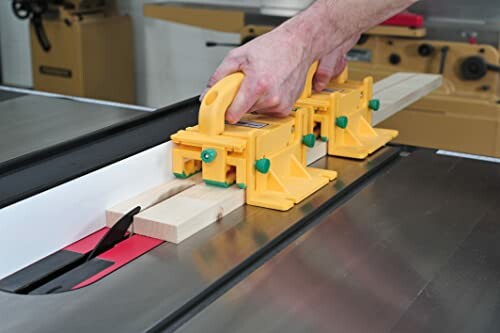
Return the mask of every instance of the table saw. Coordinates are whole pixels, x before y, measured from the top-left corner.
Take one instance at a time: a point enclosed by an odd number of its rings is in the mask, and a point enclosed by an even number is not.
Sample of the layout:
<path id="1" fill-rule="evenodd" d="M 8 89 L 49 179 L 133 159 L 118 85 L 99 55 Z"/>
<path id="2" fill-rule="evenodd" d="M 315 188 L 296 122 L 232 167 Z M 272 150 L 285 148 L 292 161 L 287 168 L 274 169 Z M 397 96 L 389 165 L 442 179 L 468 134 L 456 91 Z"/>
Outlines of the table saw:
<path id="1" fill-rule="evenodd" d="M 39 96 L 26 92 L 2 90 L 0 94 L 0 108 L 2 153 L 0 164 L 0 250 L 0 332 L 160 332 L 167 331 L 190 332 L 489 332 L 499 330 L 500 268 L 498 262 L 500 227 L 500 168 L 497 160 L 406 146 L 386 146 L 363 160 L 326 156 L 314 163 L 315 167 L 338 171 L 338 178 L 286 212 L 245 205 L 177 245 L 133 235 L 88 261 L 72 260 L 96 246 L 102 234 L 104 209 L 112 202 L 123 199 L 123 194 L 168 178 L 164 168 L 169 137 L 179 130 L 196 123 L 199 106 L 198 97 L 155 111 L 123 105 L 103 105 L 93 100 L 69 100 L 60 96 Z"/>

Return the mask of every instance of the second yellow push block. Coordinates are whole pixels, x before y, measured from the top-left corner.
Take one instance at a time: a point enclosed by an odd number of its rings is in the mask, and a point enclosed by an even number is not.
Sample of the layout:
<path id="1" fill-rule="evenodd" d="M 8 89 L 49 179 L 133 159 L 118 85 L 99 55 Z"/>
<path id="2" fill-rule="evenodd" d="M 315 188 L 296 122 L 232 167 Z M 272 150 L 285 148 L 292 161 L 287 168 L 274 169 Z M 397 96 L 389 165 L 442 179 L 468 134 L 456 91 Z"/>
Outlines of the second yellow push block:
<path id="1" fill-rule="evenodd" d="M 236 125 L 225 124 L 225 113 L 237 92 L 244 76 L 239 72 L 225 78 L 212 87 L 203 100 L 200 108 L 198 125 L 180 131 L 172 136 L 172 140 L 175 144 L 173 151 L 173 171 L 177 177 L 187 177 L 201 170 L 203 180 L 210 185 L 228 187 L 235 183 L 240 187 L 246 189 L 246 204 L 286 211 L 337 177 L 335 171 L 312 168 L 306 166 L 306 155 L 309 141 L 315 140 L 312 121 L 313 107 L 299 107 L 287 118 L 275 118 L 262 115 L 248 114 Z"/>
<path id="2" fill-rule="evenodd" d="M 371 123 L 372 111 L 378 111 L 381 102 L 372 98 L 373 79 L 369 76 L 360 82 L 348 80 L 348 72 L 347 67 L 340 76 L 331 82 L 325 90 L 316 93 L 312 91 L 312 86 L 307 84 L 302 95 L 296 103 L 296 106 L 313 107 L 314 114 L 315 133 L 323 140 L 328 142 L 328 155 L 339 156 L 359 159 L 363 159 L 385 145 L 398 135 L 398 131 L 394 130 L 372 128 Z M 309 74 L 311 81 L 315 70 L 314 65 Z"/>

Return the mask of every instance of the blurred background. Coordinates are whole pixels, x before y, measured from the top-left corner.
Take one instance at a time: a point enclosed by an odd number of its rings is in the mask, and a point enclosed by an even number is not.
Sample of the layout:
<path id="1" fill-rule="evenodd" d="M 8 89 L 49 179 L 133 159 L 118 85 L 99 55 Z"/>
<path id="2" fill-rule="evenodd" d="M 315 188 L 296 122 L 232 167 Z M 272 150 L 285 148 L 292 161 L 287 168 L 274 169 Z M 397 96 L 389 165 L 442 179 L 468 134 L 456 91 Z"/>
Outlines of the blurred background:
<path id="1" fill-rule="evenodd" d="M 0 2 L 0 41 L 1 81 L 2 85 L 133 104 L 153 108 L 159 108 L 199 94 L 210 76 L 229 50 L 268 31 L 310 4 L 311 0 L 201 0 L 179 1 L 125 0 L 15 0 Z M 422 0 L 408 10 L 410 14 L 367 31 L 349 54 L 351 78 L 358 79 L 371 74 L 376 81 L 396 72 L 418 72 L 443 74 L 444 86 L 429 97 L 385 122 L 381 126 L 400 130 L 399 143 L 436 148 L 442 148 L 500 157 L 500 7 L 497 0 Z M 455 133 L 467 132 L 474 140 L 465 140 Z"/>

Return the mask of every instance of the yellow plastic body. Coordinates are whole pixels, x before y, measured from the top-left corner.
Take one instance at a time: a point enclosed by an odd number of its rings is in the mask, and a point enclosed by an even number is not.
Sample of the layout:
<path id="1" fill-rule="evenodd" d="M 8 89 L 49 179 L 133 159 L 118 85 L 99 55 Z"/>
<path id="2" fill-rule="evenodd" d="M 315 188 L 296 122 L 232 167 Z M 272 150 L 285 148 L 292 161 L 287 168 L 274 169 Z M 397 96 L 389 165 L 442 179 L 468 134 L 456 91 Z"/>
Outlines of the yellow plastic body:
<path id="1" fill-rule="evenodd" d="M 306 160 L 307 147 L 302 143 L 303 136 L 313 132 L 312 114 L 314 110 L 310 107 L 299 107 L 287 118 L 274 118 L 262 115 L 247 114 L 238 124 L 233 125 L 225 124 L 225 113 L 237 92 L 244 76 L 241 72 L 229 76 L 220 81 L 207 93 L 202 102 L 199 114 L 199 125 L 182 130 L 172 136 L 173 146 L 173 172 L 180 177 L 188 176 L 201 170 L 203 179 L 207 184 L 226 187 L 235 183 L 242 188 L 246 188 L 246 200 L 247 204 L 279 210 L 287 210 L 336 178 L 336 171 L 318 169 L 307 167 Z M 211 160 L 203 160 L 201 154 L 207 151 L 211 152 Z"/>
<path id="2" fill-rule="evenodd" d="M 372 98 L 373 79 L 369 76 L 360 82 L 348 80 L 348 68 L 338 78 L 329 83 L 326 89 L 318 93 L 313 92 L 311 86 L 307 86 L 296 104 L 297 107 L 312 107 L 314 111 L 314 119 L 315 133 L 322 138 L 328 140 L 328 154 L 332 155 L 359 159 L 363 159 L 386 144 L 398 135 L 398 131 L 374 128 L 371 125 L 371 116 L 373 111 L 369 107 L 369 102 Z M 336 124 L 338 119 L 343 120 L 346 125 L 341 127 Z"/>
<path id="3" fill-rule="evenodd" d="M 225 114 L 237 93 L 244 78 L 244 73 L 235 73 L 224 78 L 209 90 L 202 101 L 199 113 L 199 125 L 180 131 L 173 135 L 173 173 L 179 177 L 188 177 L 201 170 L 203 180 L 210 185 L 229 187 L 236 183 L 240 187 L 246 189 L 246 204 L 286 211 L 337 177 L 337 172 L 308 167 L 306 162 L 307 150 L 316 142 L 317 137 L 328 141 L 328 154 L 356 158 L 363 158 L 381 147 L 397 135 L 397 131 L 375 129 L 370 126 L 371 114 L 369 102 L 372 97 L 372 78 L 367 78 L 360 82 L 348 81 L 347 69 L 321 93 L 312 93 L 312 79 L 317 67 L 316 62 L 309 71 L 304 89 L 289 117 L 281 118 L 274 118 L 263 115 L 247 114 L 237 125 L 225 124 Z M 344 120 L 339 128 L 339 117 Z"/>

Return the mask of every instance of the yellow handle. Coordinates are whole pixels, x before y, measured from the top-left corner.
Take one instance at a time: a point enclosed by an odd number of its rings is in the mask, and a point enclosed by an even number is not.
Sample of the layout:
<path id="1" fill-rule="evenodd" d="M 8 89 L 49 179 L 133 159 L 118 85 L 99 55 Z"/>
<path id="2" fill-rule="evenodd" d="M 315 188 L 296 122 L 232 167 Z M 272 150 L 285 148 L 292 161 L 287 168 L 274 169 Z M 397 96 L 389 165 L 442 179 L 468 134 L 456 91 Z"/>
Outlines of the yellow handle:
<path id="1" fill-rule="evenodd" d="M 231 104 L 239 89 L 244 78 L 244 73 L 238 72 L 229 75 L 218 82 L 211 88 L 209 90 L 203 99 L 201 105 L 199 112 L 199 129 L 201 133 L 208 135 L 218 135 L 224 133 L 225 123 L 225 115 L 227 110 Z M 309 70 L 307 76 L 304 89 L 300 97 L 301 98 L 309 98 L 312 94 L 312 81 L 319 62 L 315 61 Z"/>
<path id="2" fill-rule="evenodd" d="M 313 78 L 318 66 L 318 61 L 315 61 L 311 66 L 306 77 L 306 79 L 304 89 L 299 99 L 302 99 L 311 97 L 312 93 L 313 85 Z"/>
<path id="3" fill-rule="evenodd" d="M 230 75 L 217 82 L 207 93 L 203 99 L 201 105 L 199 112 L 199 128 L 200 132 L 209 135 L 216 135 L 220 134 L 224 131 L 225 123 L 225 114 L 237 93 L 244 78 L 244 73 L 238 72 Z"/>

